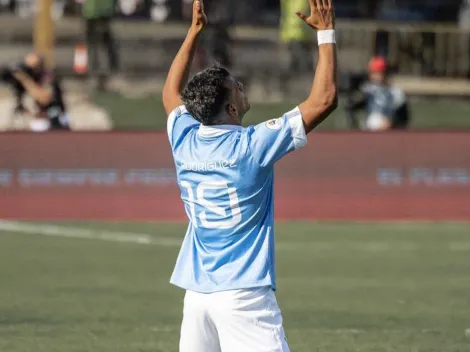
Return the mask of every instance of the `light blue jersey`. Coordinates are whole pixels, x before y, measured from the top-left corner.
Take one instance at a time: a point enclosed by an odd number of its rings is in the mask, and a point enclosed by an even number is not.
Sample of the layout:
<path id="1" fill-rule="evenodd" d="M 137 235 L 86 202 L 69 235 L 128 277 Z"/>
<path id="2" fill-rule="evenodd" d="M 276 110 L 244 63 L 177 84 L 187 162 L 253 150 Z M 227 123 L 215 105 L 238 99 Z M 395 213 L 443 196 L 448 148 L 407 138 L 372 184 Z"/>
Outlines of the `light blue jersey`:
<path id="1" fill-rule="evenodd" d="M 189 221 L 187 232 L 171 279 L 171 283 L 188 290 L 204 293 L 267 286 L 276 290 L 274 238 L 274 209 L 273 164 L 288 153 L 305 145 L 307 141 L 300 110 L 296 108 L 282 117 L 246 128 L 230 125 L 204 126 L 191 117 L 182 105 L 171 113 L 168 120 L 168 134 L 175 162 L 179 187 Z"/>

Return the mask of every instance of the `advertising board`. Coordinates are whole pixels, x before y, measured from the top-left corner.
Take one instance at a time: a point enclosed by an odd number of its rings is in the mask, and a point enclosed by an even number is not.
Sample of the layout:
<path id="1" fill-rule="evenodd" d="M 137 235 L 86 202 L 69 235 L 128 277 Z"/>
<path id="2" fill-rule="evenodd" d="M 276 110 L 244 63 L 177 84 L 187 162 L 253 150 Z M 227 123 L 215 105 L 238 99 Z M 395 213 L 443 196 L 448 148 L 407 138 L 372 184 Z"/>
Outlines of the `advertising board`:
<path id="1" fill-rule="evenodd" d="M 275 178 L 276 215 L 278 219 L 361 220 L 470 220 L 470 133 L 422 132 L 374 134 L 352 133 L 315 133 L 309 136 L 309 144 L 302 150 L 290 154 L 276 165 Z M 94 133 L 51 133 L 47 134 L 5 133 L 0 137 L 0 219 L 47 219 L 52 220 L 75 219 L 174 221 L 187 220 L 181 200 L 170 149 L 165 132 L 98 132 Z"/>

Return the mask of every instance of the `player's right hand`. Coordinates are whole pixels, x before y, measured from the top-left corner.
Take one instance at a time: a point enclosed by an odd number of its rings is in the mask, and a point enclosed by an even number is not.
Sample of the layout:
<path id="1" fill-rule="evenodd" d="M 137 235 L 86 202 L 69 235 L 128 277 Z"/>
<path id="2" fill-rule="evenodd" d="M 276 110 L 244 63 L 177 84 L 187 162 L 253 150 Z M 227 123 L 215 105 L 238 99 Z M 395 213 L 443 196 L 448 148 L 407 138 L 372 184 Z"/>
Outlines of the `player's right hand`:
<path id="1" fill-rule="evenodd" d="M 299 11 L 296 12 L 297 16 L 301 19 L 308 25 L 312 28 L 316 30 L 325 30 L 334 29 L 335 23 L 335 13 L 333 4 L 333 0 L 309 0 L 310 6 L 310 15 L 308 16 Z"/>
<path id="2" fill-rule="evenodd" d="M 203 30 L 207 23 L 207 17 L 204 11 L 204 5 L 203 0 L 194 0 L 193 3 L 192 25 L 192 28 L 198 32 L 200 32 Z"/>

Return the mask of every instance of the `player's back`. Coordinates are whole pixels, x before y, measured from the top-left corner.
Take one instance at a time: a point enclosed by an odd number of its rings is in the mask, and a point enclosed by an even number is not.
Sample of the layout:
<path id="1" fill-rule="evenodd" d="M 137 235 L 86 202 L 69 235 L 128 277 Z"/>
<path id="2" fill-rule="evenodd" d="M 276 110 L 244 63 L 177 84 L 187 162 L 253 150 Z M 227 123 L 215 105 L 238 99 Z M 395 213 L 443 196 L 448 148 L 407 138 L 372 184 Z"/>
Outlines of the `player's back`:
<path id="1" fill-rule="evenodd" d="M 193 129 L 187 136 L 185 142 L 175 152 L 175 162 L 177 166 L 178 179 L 182 192 L 182 198 L 191 218 L 193 226 L 198 229 L 195 234 L 208 249 L 219 250 L 229 247 L 232 243 L 240 241 L 240 235 L 252 231 L 253 227 L 260 223 L 261 216 L 266 213 L 270 194 L 264 187 L 272 173 L 271 169 L 262 168 L 251 158 L 247 144 L 247 131 L 236 126 L 232 126 L 221 134 L 214 133 L 215 129 L 209 127 L 201 126 Z"/>
<path id="2" fill-rule="evenodd" d="M 295 147 L 291 129 L 287 121 L 287 116 L 256 127 L 243 128 L 239 126 L 202 126 L 185 112 L 184 108 L 180 108 L 169 119 L 169 136 L 172 147 L 180 189 L 190 223 L 172 278 L 173 283 L 184 288 L 199 292 L 210 292 L 262 286 L 275 286 L 274 260 L 273 207 L 273 166 L 275 161 Z"/>

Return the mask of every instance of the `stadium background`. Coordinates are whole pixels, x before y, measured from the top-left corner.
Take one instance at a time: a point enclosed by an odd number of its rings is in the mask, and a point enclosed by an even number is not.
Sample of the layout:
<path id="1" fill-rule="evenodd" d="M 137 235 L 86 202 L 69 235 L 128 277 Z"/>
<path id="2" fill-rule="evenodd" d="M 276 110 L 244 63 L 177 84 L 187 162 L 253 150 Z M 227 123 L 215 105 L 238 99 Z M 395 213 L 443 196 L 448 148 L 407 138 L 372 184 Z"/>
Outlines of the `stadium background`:
<path id="1" fill-rule="evenodd" d="M 411 131 L 375 133 L 350 131 L 342 107 L 311 136 L 306 149 L 283 160 L 276 169 L 277 254 L 279 278 L 279 297 L 291 349 L 299 352 L 322 351 L 436 351 L 466 352 L 470 350 L 469 290 L 470 254 L 470 114 L 468 77 L 470 34 L 464 20 L 465 1 L 360 1 L 337 1 L 341 75 L 362 71 L 379 48 L 377 39 L 387 33 L 387 55 L 396 72 L 394 79 L 410 97 L 413 116 Z M 176 351 L 183 293 L 167 283 L 186 227 L 164 129 L 166 119 L 158 96 L 167 68 L 187 28 L 180 1 L 142 1 L 134 13 L 122 2 L 114 26 L 122 60 L 121 85 L 117 90 L 91 91 L 87 77 L 77 76 L 73 69 L 75 48 L 85 40 L 77 3 L 56 0 L 54 62 L 82 121 L 98 109 L 107 113 L 107 123 L 97 126 L 83 122 L 80 132 L 34 134 L 17 130 L 0 134 L 0 352 L 132 351 Z M 278 41 L 279 2 L 275 1 L 239 1 L 236 6 L 233 33 L 234 72 L 246 81 L 254 104 L 246 123 L 255 123 L 278 116 L 304 97 L 311 82 L 311 74 L 292 75 L 280 85 L 277 73 L 280 57 Z M 33 45 L 34 0 L 0 1 L 0 66 L 19 60 Z M 0 105 L 0 120 L 10 116 L 9 105 Z M 0 89 L 0 101 L 10 99 L 8 87 Z"/>

